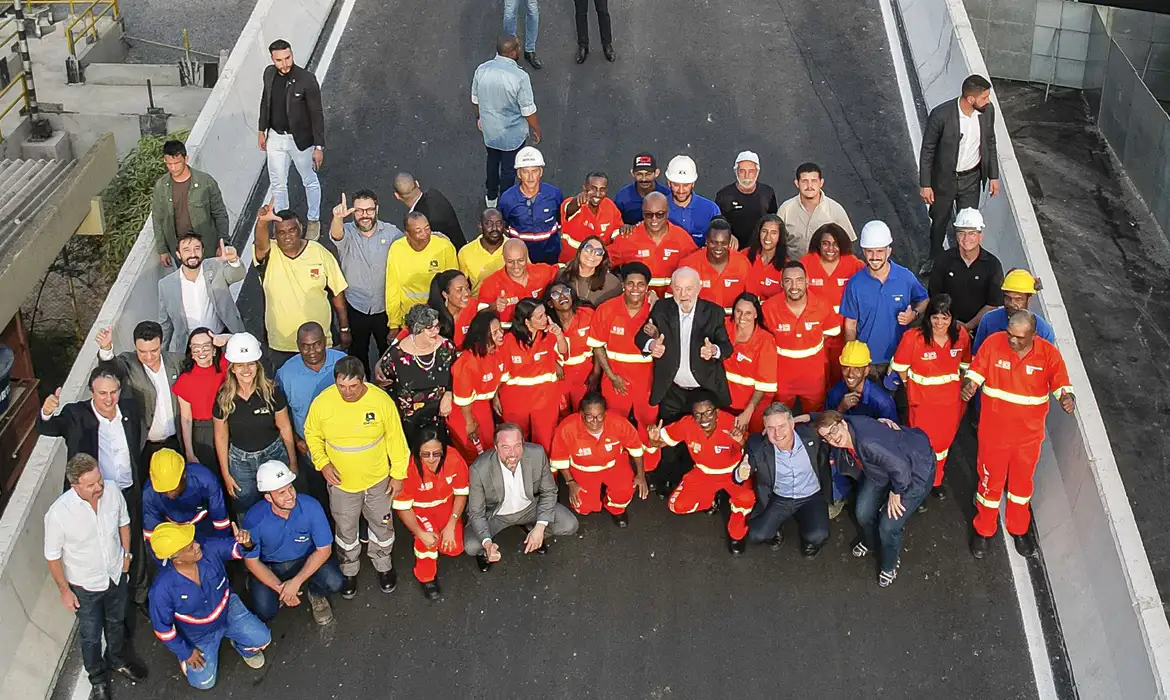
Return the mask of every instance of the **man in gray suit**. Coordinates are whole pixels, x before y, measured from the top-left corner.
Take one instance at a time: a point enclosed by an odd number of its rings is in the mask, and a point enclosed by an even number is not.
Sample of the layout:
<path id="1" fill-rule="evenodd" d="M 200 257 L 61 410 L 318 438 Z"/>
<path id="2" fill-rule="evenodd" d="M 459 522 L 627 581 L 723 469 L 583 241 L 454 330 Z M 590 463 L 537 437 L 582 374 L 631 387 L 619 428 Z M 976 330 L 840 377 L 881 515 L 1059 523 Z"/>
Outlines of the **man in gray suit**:
<path id="1" fill-rule="evenodd" d="M 464 547 L 467 554 L 475 556 L 481 571 L 485 572 L 501 558 L 500 548 L 493 540 L 494 536 L 506 528 L 520 526 L 528 530 L 524 553 L 546 553 L 545 534 L 568 536 L 576 533 L 578 525 L 575 515 L 567 508 L 557 502 L 557 485 L 550 469 L 548 457 L 540 446 L 524 442 L 520 427 L 511 423 L 502 423 L 496 428 L 495 447 L 481 454 L 470 467 L 470 488 L 467 510 L 468 521 L 464 539 Z"/>
<path id="2" fill-rule="evenodd" d="M 178 270 L 160 279 L 158 286 L 159 318 L 163 334 L 163 346 L 170 352 L 186 354 L 189 331 L 203 326 L 218 334 L 224 332 L 235 333 L 244 332 L 245 328 L 239 311 L 228 286 L 244 279 L 246 272 L 234 247 L 226 246 L 219 239 L 216 258 L 207 260 L 203 258 L 204 246 L 201 236 L 189 233 L 179 241 L 178 248 L 181 264 Z"/>

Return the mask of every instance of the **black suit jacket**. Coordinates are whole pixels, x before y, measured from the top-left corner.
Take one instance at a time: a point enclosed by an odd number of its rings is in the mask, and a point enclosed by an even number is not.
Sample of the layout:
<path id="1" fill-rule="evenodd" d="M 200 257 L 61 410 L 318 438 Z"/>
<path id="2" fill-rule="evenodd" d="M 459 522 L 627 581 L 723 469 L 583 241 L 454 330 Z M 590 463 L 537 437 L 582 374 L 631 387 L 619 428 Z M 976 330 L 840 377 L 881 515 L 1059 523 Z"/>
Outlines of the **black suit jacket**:
<path id="1" fill-rule="evenodd" d="M 312 73 L 302 67 L 294 65 L 289 74 L 288 88 L 285 93 L 287 112 L 290 130 L 298 149 L 303 151 L 313 146 L 325 146 L 323 111 L 318 81 Z M 265 133 L 270 127 L 270 111 L 271 91 L 276 69 L 274 65 L 268 65 L 263 73 L 263 89 L 260 104 L 258 130 Z"/>
<path id="2" fill-rule="evenodd" d="M 689 353 L 691 371 L 699 385 L 713 393 L 722 408 L 730 405 L 730 396 L 722 359 L 702 360 L 700 353 L 705 337 L 720 349 L 719 358 L 728 358 L 733 351 L 725 326 L 725 311 L 711 301 L 700 299 L 696 302 L 689 348 L 684 349 Z M 679 307 L 673 298 L 661 299 L 651 308 L 649 319 L 665 337 L 665 355 L 653 361 L 653 378 L 650 401 L 653 406 L 659 404 L 671 385 L 680 365 L 681 349 L 679 318 Z M 651 338 L 640 328 L 635 337 L 635 344 L 643 350 Z"/>
<path id="3" fill-rule="evenodd" d="M 458 250 L 467 242 L 458 220 L 458 216 L 450 202 L 439 190 L 433 188 L 424 192 L 414 206 L 414 210 L 425 215 L 433 231 L 443 233 Z"/>
<path id="4" fill-rule="evenodd" d="M 748 458 L 755 481 L 756 501 L 752 515 L 756 515 L 766 507 L 773 493 L 775 482 L 775 447 L 764 433 L 757 433 L 749 436 L 744 448 L 745 454 Z M 803 442 L 817 476 L 820 488 L 816 496 L 830 502 L 832 498 L 832 479 L 829 459 L 830 450 L 809 423 L 795 424 L 796 437 Z"/>
<path id="5" fill-rule="evenodd" d="M 44 421 L 38 411 L 37 430 L 43 436 L 64 438 L 67 449 L 67 458 L 72 458 L 75 454 L 84 453 L 98 459 L 98 420 L 89 399 L 62 405 L 55 415 Z M 141 489 L 146 480 L 147 467 L 140 462 L 145 438 L 141 428 L 141 412 L 135 399 L 124 393 L 119 402 L 136 488 Z"/>
<path id="6" fill-rule="evenodd" d="M 938 105 L 930 112 L 924 131 L 920 157 L 920 187 L 930 187 L 942 193 L 954 193 L 957 189 L 955 177 L 960 142 L 959 107 L 957 98 Z M 999 178 L 995 130 L 995 109 L 993 104 L 989 103 L 983 113 L 979 115 L 980 132 L 980 168 L 982 181 Z"/>

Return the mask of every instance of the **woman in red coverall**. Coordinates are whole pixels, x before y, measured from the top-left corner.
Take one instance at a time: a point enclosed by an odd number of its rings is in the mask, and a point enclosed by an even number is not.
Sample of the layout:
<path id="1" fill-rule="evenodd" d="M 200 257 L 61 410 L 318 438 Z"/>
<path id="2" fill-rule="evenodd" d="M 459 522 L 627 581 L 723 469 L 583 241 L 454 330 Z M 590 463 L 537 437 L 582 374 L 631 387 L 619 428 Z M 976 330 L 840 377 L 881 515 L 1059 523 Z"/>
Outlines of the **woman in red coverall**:
<path id="1" fill-rule="evenodd" d="M 474 316 L 469 326 L 463 346 L 452 367 L 452 389 L 454 409 L 446 418 L 452 444 L 469 463 L 484 451 L 493 447 L 495 421 L 493 411 L 500 413 L 498 391 L 504 374 L 503 357 L 498 349 L 504 340 L 504 332 L 498 314 L 491 310 L 482 310 Z"/>
<path id="2" fill-rule="evenodd" d="M 469 491 L 469 471 L 466 463 L 457 451 L 447 447 L 439 430 L 428 426 L 418 432 L 418 443 L 412 447 L 412 456 L 402 490 L 393 500 L 393 507 L 402 522 L 414 536 L 415 576 L 420 583 L 424 596 L 431 600 L 438 599 L 441 593 L 437 577 L 438 554 L 457 556 L 463 554 L 463 530 L 462 517 Z"/>
<path id="3" fill-rule="evenodd" d="M 439 313 L 440 335 L 449 339 L 456 348 L 461 348 L 472 319 L 477 312 L 478 299 L 471 294 L 471 286 L 465 274 L 458 270 L 446 270 L 438 274 L 432 279 L 427 304 Z"/>
<path id="4" fill-rule="evenodd" d="M 739 295 L 733 304 L 732 316 L 727 320 L 727 331 L 733 347 L 733 354 L 723 360 L 731 398 L 730 411 L 735 417 L 736 426 L 744 433 L 763 431 L 762 414 L 764 408 L 772 402 L 777 388 L 777 351 L 773 336 L 764 326 L 760 299 L 749 291 Z"/>
<path id="5" fill-rule="evenodd" d="M 501 414 L 504 421 L 517 424 L 526 440 L 540 445 L 549 453 L 558 421 L 562 395 L 560 390 L 563 377 L 562 358 L 567 356 L 568 345 L 561 328 L 550 319 L 543 306 L 537 300 L 526 298 L 520 300 L 515 307 L 512 323 L 500 349 L 504 366 L 504 381 L 499 391 Z"/>
<path id="6" fill-rule="evenodd" d="M 765 214 L 761 219 L 746 251 L 747 258 L 752 264 L 745 291 L 754 294 L 762 301 L 783 291 L 782 282 L 783 267 L 788 258 L 784 241 L 785 233 L 783 221 L 775 214 Z"/>
<path id="7" fill-rule="evenodd" d="M 817 229 L 810 240 L 809 251 L 799 260 L 805 268 L 808 281 L 808 294 L 816 296 L 826 303 L 831 304 L 834 312 L 839 312 L 846 282 L 854 274 L 865 267 L 865 263 L 854 255 L 851 240 L 843 228 L 834 223 L 827 223 Z M 825 338 L 825 348 L 828 365 L 827 389 L 841 380 L 840 355 L 846 341 L 842 334 Z"/>
<path id="8" fill-rule="evenodd" d="M 564 415 L 575 410 L 587 391 L 599 389 L 600 367 L 595 367 L 592 350 L 587 342 L 595 309 L 582 305 L 575 291 L 568 284 L 557 282 L 549 287 L 543 299 L 547 313 L 561 328 L 569 348 L 563 362 L 564 378 L 561 391 L 567 399 Z"/>

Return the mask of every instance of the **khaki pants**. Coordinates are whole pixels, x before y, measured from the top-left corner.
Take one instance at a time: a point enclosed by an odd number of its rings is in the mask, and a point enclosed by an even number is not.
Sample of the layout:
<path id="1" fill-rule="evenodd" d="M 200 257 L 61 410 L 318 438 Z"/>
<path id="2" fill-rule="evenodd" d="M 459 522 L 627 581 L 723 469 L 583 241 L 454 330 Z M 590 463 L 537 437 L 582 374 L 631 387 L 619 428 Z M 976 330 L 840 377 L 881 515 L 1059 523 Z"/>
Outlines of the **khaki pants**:
<path id="1" fill-rule="evenodd" d="M 330 507 L 335 526 L 335 540 L 341 572 L 345 576 L 354 576 L 359 572 L 361 548 L 358 533 L 359 516 L 364 515 L 367 522 L 368 554 L 376 571 L 383 572 L 392 569 L 391 553 L 395 538 L 393 524 L 391 502 L 386 493 L 389 477 L 364 491 L 351 493 L 332 485 L 328 486 Z"/>

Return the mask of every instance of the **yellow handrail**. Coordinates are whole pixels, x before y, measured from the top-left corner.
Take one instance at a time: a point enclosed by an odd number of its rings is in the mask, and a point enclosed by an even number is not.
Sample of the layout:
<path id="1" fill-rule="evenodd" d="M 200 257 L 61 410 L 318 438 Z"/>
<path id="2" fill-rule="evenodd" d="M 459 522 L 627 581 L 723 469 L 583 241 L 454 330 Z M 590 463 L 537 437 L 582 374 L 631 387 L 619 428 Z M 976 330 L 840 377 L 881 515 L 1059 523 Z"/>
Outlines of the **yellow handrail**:
<path id="1" fill-rule="evenodd" d="M 93 0 L 65 27 L 65 35 L 70 53 L 76 58 L 74 30 L 79 24 L 83 25 L 80 31 L 79 37 L 89 35 L 95 40 L 100 38 L 97 28 L 98 21 L 108 14 L 116 21 L 120 15 L 117 0 Z M 74 0 L 58 0 L 58 2 L 67 2 L 70 6 L 70 13 L 74 14 Z M 95 13 L 95 8 L 99 5 L 105 6 Z M 45 3 L 48 0 L 37 0 Z"/>
<path id="2" fill-rule="evenodd" d="M 18 94 L 0 111 L 0 123 L 16 107 L 23 104 L 26 109 L 28 108 L 27 87 L 24 74 L 21 72 L 0 90 L 0 105 L 4 104 L 5 95 L 16 85 L 19 83 L 21 87 Z M 0 132 L 0 143 L 4 140 L 2 132 Z"/>

